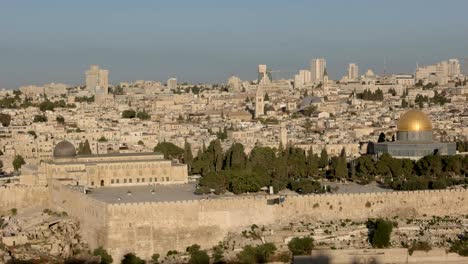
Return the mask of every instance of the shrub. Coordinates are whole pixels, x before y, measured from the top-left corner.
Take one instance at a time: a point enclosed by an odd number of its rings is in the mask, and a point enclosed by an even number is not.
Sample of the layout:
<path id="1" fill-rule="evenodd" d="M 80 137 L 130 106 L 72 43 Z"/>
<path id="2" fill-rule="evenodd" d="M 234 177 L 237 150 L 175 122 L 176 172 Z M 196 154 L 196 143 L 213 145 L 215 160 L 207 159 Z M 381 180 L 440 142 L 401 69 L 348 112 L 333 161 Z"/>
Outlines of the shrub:
<path id="1" fill-rule="evenodd" d="M 306 237 L 300 238 L 296 237 L 291 240 L 288 244 L 288 247 L 290 251 L 291 251 L 293 255 L 309 255 L 311 252 L 313 248 L 313 238 L 312 238 L 308 236 Z"/>
<path id="2" fill-rule="evenodd" d="M 190 254 L 189 264 L 209 264 L 210 262 L 210 260 L 208 254 L 207 255 L 206 251 L 200 250 L 200 246 L 196 244 L 193 245 L 187 248 L 187 252 L 191 253 Z"/>
<path id="3" fill-rule="evenodd" d="M 33 121 L 34 123 L 41 122 L 45 122 L 47 121 L 47 117 L 44 115 L 35 115 Z"/>
<path id="4" fill-rule="evenodd" d="M 253 263 L 267 263 L 271 255 L 272 256 L 276 250 L 276 246 L 272 243 L 267 243 L 265 244 L 254 247 L 249 245 L 244 247 L 243 249 L 237 256 L 239 262 L 248 264 Z"/>
<path id="5" fill-rule="evenodd" d="M 178 251 L 174 250 L 169 250 L 166 255 L 169 256 L 178 254 Z"/>
<path id="6" fill-rule="evenodd" d="M 393 225 L 391 221 L 387 221 L 383 219 L 378 219 L 374 221 L 370 219 L 367 223 L 367 226 L 370 232 L 369 233 L 369 240 L 373 247 L 380 248 L 384 248 L 389 246 L 390 244 L 390 239 L 391 233 L 393 229 Z"/>
<path id="7" fill-rule="evenodd" d="M 134 118 L 136 117 L 136 113 L 135 110 L 131 109 L 127 110 L 124 110 L 122 114 L 122 118 Z"/>
<path id="8" fill-rule="evenodd" d="M 414 251 L 423 251 L 427 252 L 431 250 L 432 248 L 430 244 L 428 242 L 424 241 L 417 241 L 419 242 L 413 241 L 413 243 L 411 247 L 408 250 L 409 255 L 412 255 Z"/>
<path id="9" fill-rule="evenodd" d="M 145 264 L 145 261 L 136 256 L 134 253 L 127 253 L 126 255 L 125 253 L 123 260 L 122 259 L 121 264 Z"/>
<path id="10" fill-rule="evenodd" d="M 111 256 L 108 253 L 103 247 L 98 247 L 93 251 L 93 255 L 102 257 L 101 258 L 101 263 L 104 264 L 109 264 L 113 262 L 113 260 Z"/>
<path id="11" fill-rule="evenodd" d="M 157 264 L 159 263 L 159 259 L 160 255 L 158 254 L 153 254 L 151 258 L 151 263 L 153 264 Z"/>
<path id="12" fill-rule="evenodd" d="M 465 232 L 465 233 L 459 236 L 459 239 L 453 242 L 450 248 L 450 252 L 454 252 L 457 253 L 462 256 L 468 256 L 468 232 Z"/>

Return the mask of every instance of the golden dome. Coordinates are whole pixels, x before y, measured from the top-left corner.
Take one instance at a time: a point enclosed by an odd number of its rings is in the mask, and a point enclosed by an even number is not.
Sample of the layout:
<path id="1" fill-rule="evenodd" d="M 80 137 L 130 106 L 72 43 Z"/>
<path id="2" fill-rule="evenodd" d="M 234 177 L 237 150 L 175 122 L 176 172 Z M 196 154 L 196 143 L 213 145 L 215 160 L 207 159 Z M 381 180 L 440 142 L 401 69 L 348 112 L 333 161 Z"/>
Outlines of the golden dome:
<path id="1" fill-rule="evenodd" d="M 398 131 L 431 131 L 432 129 L 432 125 L 431 121 L 427 115 L 421 111 L 419 110 L 413 109 L 408 111 L 402 115 L 397 123 L 397 127 Z"/>

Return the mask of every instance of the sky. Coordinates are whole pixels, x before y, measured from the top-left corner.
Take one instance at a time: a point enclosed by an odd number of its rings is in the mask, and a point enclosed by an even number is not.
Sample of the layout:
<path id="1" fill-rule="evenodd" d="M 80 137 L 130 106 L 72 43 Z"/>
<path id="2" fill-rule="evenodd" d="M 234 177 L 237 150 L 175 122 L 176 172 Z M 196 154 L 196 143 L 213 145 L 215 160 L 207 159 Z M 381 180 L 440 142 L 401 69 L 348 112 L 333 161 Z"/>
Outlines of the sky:
<path id="1" fill-rule="evenodd" d="M 290 77 L 300 69 L 308 69 L 312 58 L 325 58 L 327 62 L 327 71 L 332 78 L 339 79 L 346 72 L 347 64 L 353 62 L 358 64 L 361 74 L 370 67 L 377 73 L 382 73 L 386 64 L 386 73 L 413 73 L 417 64 L 422 65 L 435 63 L 443 59 L 468 57 L 468 0 L 232 0 L 130 0 L 0 0 L 0 88 L 12 89 L 23 85 L 61 82 L 72 85 L 84 84 L 84 71 L 92 64 L 96 64 L 110 71 L 110 82 L 116 84 L 121 81 L 148 80 L 166 81 L 169 77 L 177 77 L 179 81 L 216 83 L 223 82 L 231 75 L 236 75 L 245 80 L 256 78 L 257 64 L 267 64 L 275 72 L 273 78 Z"/>

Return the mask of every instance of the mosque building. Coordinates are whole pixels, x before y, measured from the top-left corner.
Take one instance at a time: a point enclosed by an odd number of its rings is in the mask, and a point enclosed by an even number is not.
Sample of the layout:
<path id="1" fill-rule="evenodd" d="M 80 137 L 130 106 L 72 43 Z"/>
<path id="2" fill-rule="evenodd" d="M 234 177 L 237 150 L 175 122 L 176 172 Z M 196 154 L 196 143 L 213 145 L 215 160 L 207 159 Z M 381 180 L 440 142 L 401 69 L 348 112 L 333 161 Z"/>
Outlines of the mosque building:
<path id="1" fill-rule="evenodd" d="M 38 166 L 26 166 L 20 178 L 21 184 L 34 185 L 47 185 L 48 180 L 53 179 L 57 180 L 63 183 L 88 187 L 119 186 L 158 184 L 187 183 L 188 181 L 187 166 L 174 161 L 164 159 L 163 154 L 150 152 L 146 153 L 124 153 L 97 155 L 77 155 L 76 150 L 73 144 L 67 141 L 61 141 L 55 147 L 53 151 L 54 158 L 50 161 L 43 162 Z"/>
<path id="2" fill-rule="evenodd" d="M 373 149 L 374 154 L 380 155 L 384 153 L 387 153 L 396 158 L 407 158 L 416 160 L 428 155 L 434 154 L 445 155 L 452 155 L 456 153 L 456 144 L 439 142 L 433 140 L 433 130 L 432 123 L 428 116 L 420 110 L 412 109 L 403 114 L 397 122 L 397 134 L 396 141 L 388 142 L 375 143 Z"/>

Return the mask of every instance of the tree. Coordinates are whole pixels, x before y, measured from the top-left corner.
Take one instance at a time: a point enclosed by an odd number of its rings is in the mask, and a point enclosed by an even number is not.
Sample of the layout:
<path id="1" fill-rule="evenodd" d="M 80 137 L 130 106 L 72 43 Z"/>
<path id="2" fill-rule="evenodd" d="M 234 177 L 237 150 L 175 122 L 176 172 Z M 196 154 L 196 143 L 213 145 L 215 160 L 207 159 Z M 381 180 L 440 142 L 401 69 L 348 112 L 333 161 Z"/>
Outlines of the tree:
<path id="1" fill-rule="evenodd" d="M 329 161 L 328 154 L 326 148 L 323 148 L 321 152 L 321 153 L 319 161 L 319 168 L 326 168 L 327 165 L 328 167 Z"/>
<path id="2" fill-rule="evenodd" d="M 136 256 L 134 253 L 128 253 L 124 255 L 124 257 L 121 262 L 123 264 L 145 264 L 145 261 Z"/>
<path id="3" fill-rule="evenodd" d="M 98 140 L 98 142 L 107 142 L 108 141 L 105 136 L 101 136 Z"/>
<path id="4" fill-rule="evenodd" d="M 237 169 L 244 169 L 246 165 L 247 160 L 247 156 L 245 153 L 244 146 L 240 143 L 235 143 L 231 145 L 231 146 L 226 152 L 225 159 L 225 163 L 226 169 L 230 170 L 232 169 L 236 170 Z"/>
<path id="5" fill-rule="evenodd" d="M 209 264 L 210 262 L 210 260 L 208 254 L 207 255 L 206 251 L 200 250 L 200 246 L 196 244 L 193 245 L 187 248 L 187 251 L 190 255 L 189 264 Z"/>
<path id="6" fill-rule="evenodd" d="M 159 264 L 159 262 L 160 254 L 156 254 L 158 253 L 154 254 L 153 254 L 151 258 L 151 263 L 154 264 Z"/>
<path id="7" fill-rule="evenodd" d="M 63 116 L 57 116 L 56 119 L 57 123 L 62 124 L 66 123 L 65 122 L 65 120 Z"/>
<path id="8" fill-rule="evenodd" d="M 452 242 L 452 244 L 450 248 L 450 252 L 455 252 L 462 256 L 468 256 L 468 232 L 466 232 L 458 237 L 460 238 Z"/>
<path id="9" fill-rule="evenodd" d="M 237 253 L 237 257 L 240 263 L 252 264 L 257 263 L 267 263 L 269 260 L 270 256 L 272 256 L 276 250 L 276 246 L 272 243 L 265 243 L 265 244 L 254 247 L 250 245 L 245 246 L 242 251 L 238 254 Z"/>
<path id="10" fill-rule="evenodd" d="M 47 117 L 44 115 L 35 115 L 33 121 L 33 122 L 37 123 L 38 122 L 47 122 Z"/>
<path id="11" fill-rule="evenodd" d="M 310 255 L 313 248 L 314 247 L 313 242 L 313 238 L 312 238 L 308 236 L 302 238 L 296 237 L 291 240 L 288 244 L 288 247 L 290 251 L 291 251 L 293 255 Z"/>
<path id="12" fill-rule="evenodd" d="M 81 151 L 80 149 L 79 147 L 79 153 L 77 154 L 84 155 L 91 155 L 92 153 L 89 141 L 88 142 L 87 138 L 82 146 Z"/>
<path id="13" fill-rule="evenodd" d="M 378 139 L 378 143 L 384 142 L 386 141 L 386 137 L 385 133 L 381 132 L 379 135 Z"/>
<path id="14" fill-rule="evenodd" d="M 96 256 L 100 256 L 101 258 L 101 264 L 109 264 L 113 262 L 113 260 L 112 258 L 103 247 L 98 247 L 93 251 L 93 255 Z"/>
<path id="15" fill-rule="evenodd" d="M 212 255 L 213 261 L 214 264 L 220 264 L 225 263 L 224 258 L 224 253 L 223 246 L 224 245 L 220 244 L 214 247 L 213 246 L 213 251 Z"/>
<path id="16" fill-rule="evenodd" d="M 403 108 L 407 108 L 408 106 L 408 102 L 404 99 L 402 99 L 401 106 Z"/>
<path id="17" fill-rule="evenodd" d="M 127 119 L 135 118 L 136 114 L 135 110 L 131 109 L 127 109 L 129 110 L 124 110 L 122 113 L 122 118 L 129 118 Z"/>
<path id="18" fill-rule="evenodd" d="M 317 176 L 319 171 L 318 172 L 319 164 L 319 157 L 315 154 L 313 152 L 311 147 L 308 152 L 307 159 L 307 165 L 309 176 Z"/>
<path id="19" fill-rule="evenodd" d="M 22 167 L 22 165 L 26 164 L 25 160 L 24 159 L 21 155 L 16 155 L 12 163 L 14 170 L 17 171 Z"/>
<path id="20" fill-rule="evenodd" d="M 390 240 L 391 234 L 393 227 L 393 223 L 389 221 L 380 218 L 374 221 L 372 220 L 368 220 L 367 225 L 370 231 L 369 234 L 370 242 L 374 248 L 385 248 L 389 246 L 390 244 Z"/>
<path id="21" fill-rule="evenodd" d="M 191 145 L 187 140 L 188 139 L 185 139 L 184 148 L 184 153 L 183 160 L 184 158 L 184 163 L 187 164 L 188 171 L 190 174 L 193 163 L 193 156 L 192 152 Z"/>
<path id="22" fill-rule="evenodd" d="M 184 153 L 184 149 L 181 148 L 172 143 L 168 142 L 161 142 L 157 144 L 158 145 L 154 148 L 154 152 L 159 152 L 163 154 L 165 159 L 180 159 L 183 157 Z"/>
<path id="23" fill-rule="evenodd" d="M 270 99 L 268 93 L 265 93 L 264 97 L 264 101 L 269 101 Z"/>
<path id="24" fill-rule="evenodd" d="M 148 120 L 152 117 L 144 110 L 143 111 L 139 111 L 136 115 L 136 117 L 140 119 L 141 120 Z"/>
<path id="25" fill-rule="evenodd" d="M 7 127 L 10 125 L 11 121 L 11 116 L 8 114 L 0 113 L 0 124 L 2 124 L 2 126 Z"/>

